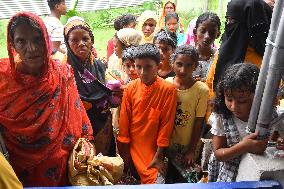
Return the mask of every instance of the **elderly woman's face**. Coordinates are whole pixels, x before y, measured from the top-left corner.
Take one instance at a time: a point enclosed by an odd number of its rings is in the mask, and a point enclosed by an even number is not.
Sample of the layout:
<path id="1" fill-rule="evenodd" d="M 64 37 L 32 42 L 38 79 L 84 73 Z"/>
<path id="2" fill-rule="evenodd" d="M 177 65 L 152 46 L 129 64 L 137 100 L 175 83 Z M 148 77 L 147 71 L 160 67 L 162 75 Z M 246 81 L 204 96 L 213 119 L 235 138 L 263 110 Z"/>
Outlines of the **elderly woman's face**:
<path id="1" fill-rule="evenodd" d="M 151 19 L 146 20 L 143 25 L 142 30 L 143 34 L 147 37 L 149 37 L 155 30 L 156 25 L 156 21 L 154 19 L 150 18 Z"/>
<path id="2" fill-rule="evenodd" d="M 17 26 L 16 26 L 14 34 L 13 43 L 15 50 L 19 55 L 21 60 L 21 64 L 16 68 L 21 72 L 32 75 L 37 76 L 41 74 L 45 59 L 46 53 L 46 49 L 44 40 L 42 34 L 35 28 L 27 24 L 21 24 Z"/>
<path id="3" fill-rule="evenodd" d="M 90 35 L 89 32 L 83 29 L 75 29 L 71 31 L 68 38 L 68 43 L 71 49 L 75 56 L 77 56 L 84 64 L 91 52 L 93 43 Z"/>

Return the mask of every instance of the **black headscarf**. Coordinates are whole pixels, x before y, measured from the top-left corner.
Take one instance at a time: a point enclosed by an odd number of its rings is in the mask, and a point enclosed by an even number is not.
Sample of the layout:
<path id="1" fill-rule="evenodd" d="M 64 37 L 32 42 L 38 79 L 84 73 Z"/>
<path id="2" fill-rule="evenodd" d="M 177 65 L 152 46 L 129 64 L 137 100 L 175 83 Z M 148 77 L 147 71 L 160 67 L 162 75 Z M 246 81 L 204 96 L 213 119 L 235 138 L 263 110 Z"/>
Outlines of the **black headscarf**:
<path id="1" fill-rule="evenodd" d="M 92 57 L 91 52 L 89 59 L 84 63 L 76 56 L 75 56 L 70 47 L 68 43 L 68 36 L 72 30 L 78 28 L 86 30 L 90 35 L 92 42 L 94 42 L 94 38 L 91 30 L 88 24 L 81 20 L 73 20 L 66 25 L 64 31 L 64 35 L 65 43 L 67 47 L 67 52 L 68 62 L 73 68 L 78 91 L 80 96 L 82 100 L 89 102 L 93 104 L 97 103 L 99 100 L 106 99 L 111 95 L 111 91 L 104 85 L 105 81 L 105 72 L 106 68 L 104 64 L 100 61 Z"/>
<path id="2" fill-rule="evenodd" d="M 216 67 L 214 78 L 214 89 L 225 69 L 231 65 L 243 62 L 245 57 L 248 45 L 250 46 L 261 56 L 263 56 L 265 48 L 266 39 L 268 35 L 272 13 L 272 9 L 262 0 L 233 0 L 227 5 L 227 9 L 226 18 L 230 17 L 236 21 L 225 25 L 225 30 L 222 36 L 222 43 L 219 51 L 218 60 Z"/>

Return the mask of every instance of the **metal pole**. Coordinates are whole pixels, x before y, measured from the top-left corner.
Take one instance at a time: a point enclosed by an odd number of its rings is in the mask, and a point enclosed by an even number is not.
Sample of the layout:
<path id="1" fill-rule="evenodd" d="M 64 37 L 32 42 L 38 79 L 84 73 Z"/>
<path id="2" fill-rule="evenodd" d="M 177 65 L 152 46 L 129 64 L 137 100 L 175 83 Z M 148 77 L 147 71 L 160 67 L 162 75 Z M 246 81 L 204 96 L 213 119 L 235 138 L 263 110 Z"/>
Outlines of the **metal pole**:
<path id="1" fill-rule="evenodd" d="M 264 54 L 260 72 L 258 79 L 257 85 L 253 102 L 251 109 L 249 118 L 248 123 L 248 131 L 250 132 L 254 132 L 255 130 L 257 119 L 259 112 L 260 105 L 261 103 L 267 76 L 268 69 L 273 47 L 271 44 L 268 44 L 265 49 L 265 53 Z M 284 0 L 277 0 L 274 9 L 271 22 L 269 33 L 267 40 L 268 41 L 274 42 L 277 34 L 277 29 L 279 25 L 281 16 L 283 11 L 284 1 Z"/>
<path id="2" fill-rule="evenodd" d="M 259 137 L 262 138 L 266 136 L 267 136 L 270 122 L 271 122 L 272 118 L 273 111 L 273 107 L 279 86 L 280 80 L 281 80 L 281 76 L 284 70 L 284 15 L 282 10 L 282 13 L 275 41 L 275 43 L 271 42 L 271 45 L 273 45 L 273 48 L 270 61 L 268 73 L 262 100 L 260 108 L 257 122 L 256 127 L 256 131 L 259 132 Z M 282 8 L 283 10 L 283 5 Z"/>

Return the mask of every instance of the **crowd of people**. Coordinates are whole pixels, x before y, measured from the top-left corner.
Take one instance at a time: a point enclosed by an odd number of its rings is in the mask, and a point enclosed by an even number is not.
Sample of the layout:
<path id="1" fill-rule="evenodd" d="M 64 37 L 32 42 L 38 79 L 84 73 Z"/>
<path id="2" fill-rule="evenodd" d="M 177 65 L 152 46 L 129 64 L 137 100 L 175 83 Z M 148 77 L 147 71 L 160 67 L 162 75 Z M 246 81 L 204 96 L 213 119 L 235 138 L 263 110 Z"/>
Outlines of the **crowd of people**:
<path id="1" fill-rule="evenodd" d="M 115 33 L 106 46 L 107 53 L 106 62 L 100 60 L 95 48 L 94 35 L 90 26 L 83 18 L 75 16 L 70 18 L 65 25 L 61 24 L 60 17 L 66 13 L 65 0 L 47 0 L 52 13 L 43 19 L 33 13 L 25 12 L 16 13 L 10 20 L 7 29 L 7 49 L 9 57 L 0 59 L 0 144 L 8 151 L 0 153 L 0 166 L 4 171 L 0 171 L 0 188 L 21 188 L 25 186 L 63 186 L 70 185 L 68 178 L 68 160 L 77 140 L 84 137 L 94 144 L 97 154 L 101 153 L 106 156 L 121 156 L 124 162 L 124 174 L 132 177 L 142 184 L 184 183 L 201 181 L 206 182 L 235 182 L 242 154 L 248 153 L 262 154 L 266 148 L 269 138 L 260 140 L 257 133 L 246 134 L 246 127 L 251 107 L 271 21 L 274 1 L 254 0 L 231 0 L 227 7 L 225 28 L 219 49 L 215 41 L 221 34 L 221 21 L 217 14 L 210 12 L 203 13 L 189 23 L 186 34 L 182 21 L 176 12 L 176 5 L 170 1 L 166 1 L 159 19 L 155 12 L 146 9 L 138 18 L 130 14 L 121 15 L 114 22 Z M 209 139 L 211 147 L 202 144 L 202 138 Z M 278 130 L 279 137 L 273 139 L 280 141 L 284 134 Z M 278 148 L 284 150 L 283 143 L 279 143 Z"/>

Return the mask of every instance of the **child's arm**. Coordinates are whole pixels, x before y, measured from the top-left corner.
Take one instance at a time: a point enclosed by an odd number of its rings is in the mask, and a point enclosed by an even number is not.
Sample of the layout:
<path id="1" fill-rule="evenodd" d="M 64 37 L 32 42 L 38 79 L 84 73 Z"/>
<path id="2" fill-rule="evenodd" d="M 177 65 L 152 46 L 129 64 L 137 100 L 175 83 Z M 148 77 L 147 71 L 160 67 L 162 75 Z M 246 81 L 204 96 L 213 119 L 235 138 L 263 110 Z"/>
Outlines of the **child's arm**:
<path id="1" fill-rule="evenodd" d="M 164 156 L 163 152 L 164 148 L 168 147 L 170 138 L 173 130 L 174 124 L 174 117 L 175 119 L 177 100 L 176 89 L 173 88 L 171 91 L 169 91 L 167 95 L 168 97 L 162 110 L 160 116 L 160 124 L 157 141 L 157 147 L 158 145 L 157 151 L 152 161 L 149 166 L 150 167 L 148 168 L 153 167 L 157 168 L 160 173 L 164 175 L 165 175 L 165 166 L 163 161 L 164 157 Z"/>
<path id="2" fill-rule="evenodd" d="M 148 169 L 151 168 L 156 168 L 160 174 L 162 174 L 164 177 L 166 174 L 166 167 L 164 163 L 164 149 L 166 148 L 158 147 L 155 155 L 153 159 L 148 167 Z"/>
<path id="3" fill-rule="evenodd" d="M 117 140 L 117 145 L 119 153 L 123 159 L 124 161 L 125 169 L 126 171 L 129 167 L 130 157 L 129 145 L 130 141 L 129 130 L 131 118 L 131 105 L 130 100 L 128 97 L 128 89 L 125 89 L 124 91 L 122 100 L 120 113 L 119 118 L 119 130 Z"/>
<path id="4" fill-rule="evenodd" d="M 123 160 L 124 164 L 124 171 L 127 172 L 129 170 L 130 166 L 131 157 L 129 147 L 129 143 L 124 143 L 117 141 L 117 145 L 118 151 Z"/>
<path id="5" fill-rule="evenodd" d="M 196 117 L 194 124 L 194 127 L 192 132 L 193 134 L 190 143 L 190 145 L 185 155 L 185 163 L 188 165 L 192 165 L 194 162 L 194 158 L 196 146 L 198 142 L 199 141 L 201 136 L 202 126 L 204 119 L 204 117 Z"/>
<path id="6" fill-rule="evenodd" d="M 213 148 L 215 156 L 218 161 L 227 161 L 243 154 L 248 152 L 250 153 L 259 154 L 263 153 L 266 147 L 268 139 L 261 140 L 257 140 L 257 133 L 253 133 L 243 138 L 243 140 L 231 147 L 227 147 L 226 141 L 226 137 L 224 136 L 213 136 Z"/>
<path id="7" fill-rule="evenodd" d="M 197 144 L 200 139 L 201 135 L 203 120 L 204 122 L 204 117 L 206 113 L 208 100 L 208 96 L 209 90 L 207 86 L 205 87 L 200 88 L 200 96 L 198 100 L 198 103 L 195 110 L 196 112 L 196 116 L 193 127 L 190 144 L 187 151 L 185 155 L 185 163 L 186 165 L 190 165 L 194 163 L 194 157 L 196 149 Z"/>
<path id="8" fill-rule="evenodd" d="M 174 125 L 174 121 L 176 112 L 177 98 L 176 89 L 173 88 L 172 90 L 168 92 L 166 102 L 164 103 L 164 107 L 162 108 L 160 116 L 160 120 L 159 124 L 160 124 L 158 133 L 157 144 L 158 147 L 166 147 L 169 145 L 169 141 L 173 130 Z"/>

